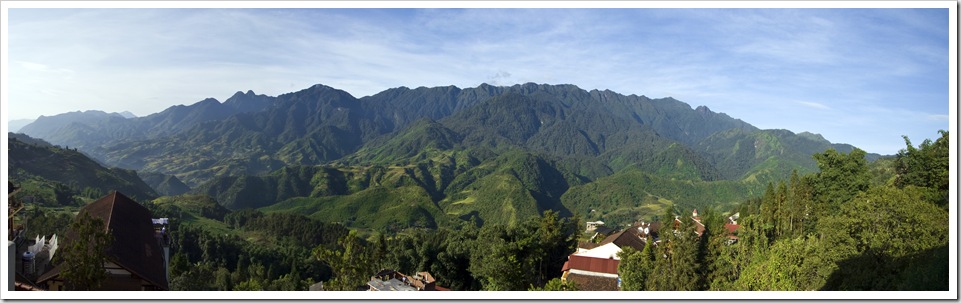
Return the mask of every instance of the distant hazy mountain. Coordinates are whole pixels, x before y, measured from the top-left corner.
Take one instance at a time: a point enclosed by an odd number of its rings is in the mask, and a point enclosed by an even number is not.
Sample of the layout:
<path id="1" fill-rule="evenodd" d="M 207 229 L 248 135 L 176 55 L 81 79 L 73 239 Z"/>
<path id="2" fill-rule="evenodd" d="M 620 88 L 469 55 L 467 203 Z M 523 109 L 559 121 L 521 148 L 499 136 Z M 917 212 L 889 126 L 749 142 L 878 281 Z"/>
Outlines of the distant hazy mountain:
<path id="1" fill-rule="evenodd" d="M 48 117 L 42 116 L 35 121 L 23 127 L 21 132 L 37 138 L 42 138 L 58 145 L 76 147 L 100 158 L 103 152 L 101 148 L 105 145 L 114 143 L 141 140 L 173 134 L 203 122 L 221 120 L 238 113 L 261 110 L 268 106 L 273 98 L 248 92 L 246 93 L 238 92 L 223 103 L 211 98 L 203 100 L 189 106 L 180 105 L 171 107 L 161 112 L 142 117 L 135 117 L 127 111 L 128 115 L 98 111 L 71 112 Z"/>
<path id="2" fill-rule="evenodd" d="M 128 111 L 124 111 L 124 112 L 119 113 L 122 117 L 127 118 L 136 118 L 137 116 L 132 113 Z"/>
<path id="3" fill-rule="evenodd" d="M 12 132 L 14 133 L 19 132 L 21 128 L 35 121 L 35 119 L 14 119 L 16 120 L 12 120 L 8 121 L 8 132 Z"/>

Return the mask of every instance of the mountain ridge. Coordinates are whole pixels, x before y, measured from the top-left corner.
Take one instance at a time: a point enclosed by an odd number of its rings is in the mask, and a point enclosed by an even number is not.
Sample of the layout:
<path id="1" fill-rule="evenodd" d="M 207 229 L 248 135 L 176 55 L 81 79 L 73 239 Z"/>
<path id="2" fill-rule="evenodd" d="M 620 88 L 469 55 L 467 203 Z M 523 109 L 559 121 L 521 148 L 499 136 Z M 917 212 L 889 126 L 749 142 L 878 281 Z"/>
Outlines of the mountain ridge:
<path id="1" fill-rule="evenodd" d="M 509 224 L 550 209 L 566 215 L 602 207 L 602 211 L 624 217 L 642 202 L 644 214 L 662 209 L 667 202 L 692 206 L 727 205 L 760 192 L 767 183 L 785 179 L 794 170 L 804 173 L 818 169 L 810 155 L 831 148 L 849 152 L 854 146 L 832 143 L 817 134 L 762 129 L 704 106 L 695 107 L 670 97 L 657 99 L 602 90 L 585 90 L 576 86 L 527 83 L 507 86 L 393 88 L 357 99 L 345 91 L 320 84 L 274 97 L 239 91 L 222 103 L 212 98 L 138 118 L 107 117 L 99 122 L 73 123 L 74 129 L 54 134 L 53 139 L 69 138 L 89 144 L 77 147 L 109 165 L 143 172 L 155 187 L 169 193 L 209 194 L 228 209 L 261 208 L 272 211 L 298 211 L 305 215 L 358 224 L 416 224 L 423 227 L 444 224 L 451 217 Z M 420 218 L 412 221 L 398 217 L 385 221 L 372 214 L 352 216 L 349 210 L 374 212 L 393 208 L 405 200 L 418 210 L 404 213 Z M 602 204 L 591 203 L 592 192 L 609 188 Z M 617 184 L 636 179 L 645 181 L 628 188 Z M 712 192 L 715 199 L 689 191 Z"/>

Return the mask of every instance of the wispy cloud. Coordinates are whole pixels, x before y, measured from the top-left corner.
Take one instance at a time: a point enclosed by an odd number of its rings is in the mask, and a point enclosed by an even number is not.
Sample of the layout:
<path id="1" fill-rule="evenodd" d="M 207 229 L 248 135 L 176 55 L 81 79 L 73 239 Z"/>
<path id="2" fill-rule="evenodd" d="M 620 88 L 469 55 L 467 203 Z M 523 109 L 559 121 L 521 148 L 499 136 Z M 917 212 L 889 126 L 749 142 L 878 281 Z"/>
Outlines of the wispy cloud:
<path id="1" fill-rule="evenodd" d="M 12 9 L 10 13 L 10 117 L 27 118 L 81 109 L 128 110 L 142 116 L 176 104 L 192 103 L 207 97 L 226 98 L 239 89 L 275 95 L 321 83 L 343 89 L 359 97 L 397 86 L 475 86 L 484 82 L 503 85 L 526 82 L 574 84 L 586 89 L 610 89 L 621 93 L 660 97 L 673 96 L 694 106 L 704 105 L 759 126 L 822 133 L 830 140 L 857 141 L 861 133 L 837 131 L 868 126 L 881 132 L 933 137 L 947 110 L 947 10 L 719 9 L 441 9 L 406 10 L 276 9 L 78 9 L 44 10 Z M 861 117 L 864 106 L 926 113 L 897 124 L 885 122 L 905 118 L 889 112 Z M 799 105 L 820 112 L 797 111 Z"/>
<path id="2" fill-rule="evenodd" d="M 797 101 L 797 103 L 807 107 L 823 110 L 829 110 L 832 109 L 828 106 L 820 103 L 807 101 Z"/>

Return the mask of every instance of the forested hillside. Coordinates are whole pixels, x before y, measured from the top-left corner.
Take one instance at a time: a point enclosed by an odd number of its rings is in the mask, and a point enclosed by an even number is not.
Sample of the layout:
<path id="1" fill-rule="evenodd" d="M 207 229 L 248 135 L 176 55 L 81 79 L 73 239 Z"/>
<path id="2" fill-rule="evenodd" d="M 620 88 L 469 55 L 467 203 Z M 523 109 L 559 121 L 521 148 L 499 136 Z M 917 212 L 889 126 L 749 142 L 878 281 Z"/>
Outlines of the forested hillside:
<path id="1" fill-rule="evenodd" d="M 623 290 L 946 290 L 948 286 L 948 204 L 941 187 L 947 185 L 947 132 L 939 140 L 909 147 L 897 155 L 870 164 L 861 150 L 842 153 L 831 150 L 813 155 L 819 171 L 808 174 L 791 174 L 788 180 L 770 184 L 760 197 L 746 199 L 729 209 L 699 208 L 705 230 L 701 237 L 696 237 L 692 220 L 681 220 L 678 234 L 663 232 L 660 246 L 647 246 L 641 251 L 625 249 L 619 269 Z M 560 266 L 574 250 L 584 222 L 577 217 L 564 218 L 554 211 L 544 211 L 543 216 L 524 220 L 511 227 L 500 224 L 486 224 L 481 227 L 468 221 L 454 226 L 396 231 L 350 231 L 338 224 L 331 225 L 297 215 L 264 213 L 253 210 L 230 211 L 222 220 L 211 219 L 221 215 L 213 201 L 201 202 L 188 196 L 153 201 L 158 213 L 170 212 L 174 204 L 191 214 L 181 217 L 186 240 L 176 262 L 178 287 L 197 290 L 256 289 L 304 289 L 309 282 L 324 281 L 327 290 L 352 290 L 365 283 L 379 268 L 390 268 L 405 272 L 428 271 L 438 278 L 438 284 L 456 290 L 504 290 L 577 289 L 577 284 L 559 282 Z M 738 241 L 731 244 L 723 226 L 730 214 L 739 213 Z M 690 207 L 666 202 L 656 217 L 670 218 L 690 212 Z M 284 258 L 276 254 L 281 251 L 289 252 Z M 206 208 L 206 216 L 195 215 Z"/>
<path id="2" fill-rule="evenodd" d="M 669 246 L 645 247 L 643 251 L 630 250 L 623 252 L 620 267 L 624 290 L 880 290 L 948 290 L 948 238 L 949 234 L 947 189 L 949 133 L 941 131 L 942 136 L 934 142 L 926 141 L 916 148 L 906 139 L 907 147 L 893 159 L 894 173 L 868 164 L 863 151 L 856 149 L 847 154 L 831 150 L 813 155 L 820 171 L 804 175 L 793 174 L 788 180 L 769 185 L 762 197 L 749 199 L 739 207 L 741 229 L 737 233 L 737 243 L 729 245 L 721 227 L 725 219 L 717 213 L 706 216 L 707 230 L 699 241 L 672 238 L 677 244 Z M 681 229 L 694 228 L 689 223 Z"/>
<path id="3" fill-rule="evenodd" d="M 82 205 L 92 199 L 96 199 L 114 190 L 118 190 L 140 199 L 152 199 L 159 195 L 138 177 L 137 171 L 105 167 L 74 149 L 52 145 L 46 142 L 25 136 L 10 133 L 8 139 L 9 166 L 8 178 L 22 187 L 22 195 L 32 197 L 32 202 L 44 205 L 54 206 L 73 205 Z"/>

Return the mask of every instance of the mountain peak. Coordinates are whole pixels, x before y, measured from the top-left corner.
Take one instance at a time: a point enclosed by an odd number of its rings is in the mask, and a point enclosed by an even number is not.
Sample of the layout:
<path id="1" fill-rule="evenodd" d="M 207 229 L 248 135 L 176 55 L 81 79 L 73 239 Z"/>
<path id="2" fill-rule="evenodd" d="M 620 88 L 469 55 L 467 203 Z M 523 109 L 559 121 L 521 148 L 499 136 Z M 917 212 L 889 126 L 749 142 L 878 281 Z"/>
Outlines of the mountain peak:
<path id="1" fill-rule="evenodd" d="M 218 100 L 214 98 L 206 98 L 198 102 L 196 103 L 198 104 L 205 104 L 220 103 L 219 100 Z"/>
<path id="2" fill-rule="evenodd" d="M 821 134 L 817 134 L 805 131 L 797 134 L 798 136 L 802 137 L 816 141 L 828 141 Z"/>
<path id="3" fill-rule="evenodd" d="M 252 90 L 248 90 L 245 94 L 243 91 L 238 91 L 229 98 L 228 99 L 228 100 L 234 98 L 246 96 L 256 96 L 256 95 Z"/>
<path id="4" fill-rule="evenodd" d="M 125 111 L 118 113 L 118 114 L 125 118 L 129 119 L 132 118 L 136 118 L 137 116 L 129 111 Z"/>

